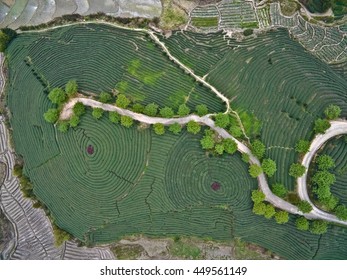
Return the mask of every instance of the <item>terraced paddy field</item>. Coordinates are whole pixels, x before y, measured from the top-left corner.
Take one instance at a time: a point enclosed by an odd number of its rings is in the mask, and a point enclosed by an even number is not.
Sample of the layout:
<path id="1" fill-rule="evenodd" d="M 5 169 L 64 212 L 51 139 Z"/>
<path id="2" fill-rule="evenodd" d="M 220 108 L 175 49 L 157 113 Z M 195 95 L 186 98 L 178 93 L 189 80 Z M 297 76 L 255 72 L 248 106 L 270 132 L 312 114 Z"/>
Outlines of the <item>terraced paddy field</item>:
<path id="1" fill-rule="evenodd" d="M 340 106 L 345 117 L 347 112 L 346 94 L 347 90 L 347 82 L 340 70 L 337 72 L 332 68 L 307 52 L 296 42 L 290 39 L 286 30 L 282 29 L 261 35 L 254 39 L 247 39 L 241 42 L 226 38 L 223 45 L 221 34 L 210 34 L 200 41 L 200 34 L 178 32 L 169 38 L 165 42 L 176 57 L 183 61 L 188 60 L 191 67 L 201 75 L 207 75 L 206 80 L 212 84 L 225 95 L 233 100 L 231 107 L 245 109 L 254 113 L 262 122 L 262 128 L 261 139 L 268 147 L 266 155 L 277 161 L 278 169 L 272 181 L 284 183 L 289 190 L 294 190 L 295 180 L 288 176 L 289 165 L 298 159 L 294 149 L 296 143 L 300 138 L 307 139 L 311 136 L 314 120 L 322 115 L 324 108 L 329 104 L 333 103 Z M 194 48 L 195 43 L 202 49 L 196 52 Z"/>
<path id="2" fill-rule="evenodd" d="M 93 118 L 90 109 L 82 118 L 79 126 L 65 134 L 59 133 L 56 128 L 43 120 L 43 113 L 51 106 L 45 92 L 46 86 L 63 86 L 69 79 L 76 78 L 83 92 L 96 92 L 111 89 L 122 75 L 118 74 L 119 68 L 115 66 L 117 61 L 125 59 L 118 55 L 113 61 L 113 48 L 120 49 L 116 40 L 130 39 L 121 32 L 131 32 L 103 26 L 90 25 L 78 27 L 77 32 L 66 40 L 63 34 L 68 33 L 76 26 L 38 34 L 22 34 L 12 42 L 7 52 L 10 72 L 7 94 L 7 103 L 11 113 L 10 119 L 16 151 L 25 161 L 25 172 L 34 184 L 34 192 L 49 208 L 56 222 L 60 227 L 89 244 L 109 243 L 124 236 L 141 233 L 150 236 L 180 236 L 184 235 L 224 241 L 239 238 L 262 246 L 287 259 L 333 258 L 347 259 L 345 228 L 331 226 L 324 238 L 296 230 L 293 216 L 287 225 L 279 225 L 274 221 L 252 214 L 251 191 L 257 188 L 257 181 L 248 175 L 248 166 L 241 159 L 239 153 L 233 156 L 213 157 L 205 153 L 200 146 L 201 134 L 194 136 L 184 131 L 178 137 L 168 132 L 162 136 L 155 135 L 152 130 L 135 127 L 128 129 L 111 123 L 105 115 L 98 121 Z M 220 33 L 216 34 L 215 41 L 225 48 L 223 58 L 209 57 L 210 65 L 204 69 L 212 69 L 214 64 L 220 67 L 222 61 L 234 53 L 248 47 L 230 48 Z M 140 33 L 133 32 L 134 43 L 143 51 L 139 59 L 147 61 L 146 57 L 156 50 L 161 55 L 160 49 L 147 48 L 148 38 Z M 107 60 L 99 51 L 91 52 L 99 44 L 100 36 L 111 33 L 119 35 L 109 45 L 105 38 L 102 45 L 107 46 Z M 225 71 L 237 70 L 242 72 L 241 63 L 245 59 L 240 53 Z M 149 89 L 143 102 L 168 102 L 168 98 L 160 98 Z M 158 65 L 180 73 L 179 79 L 186 74 L 175 66 Z M 88 34 L 79 47 L 74 45 L 84 31 Z M 265 35 L 260 42 L 276 41 L 272 34 Z M 162 59 L 167 65 L 171 65 L 165 56 L 153 55 L 153 59 Z M 57 45 L 66 51 L 56 53 L 49 50 Z M 272 133 L 269 126 L 268 131 L 279 138 L 278 127 L 274 126 Z M 206 91 L 206 100 L 213 100 L 212 93 Z M 127 62 L 125 63 L 124 76 L 129 75 Z M 252 50 L 267 47 L 261 43 Z M 201 47 L 206 49 L 206 41 L 201 40 Z M 216 110 L 221 110 L 221 103 L 216 103 Z M 264 141 L 270 138 L 263 132 Z M 198 65 L 192 54 L 192 63 Z M 262 92 L 260 87 L 256 87 L 257 93 Z M 262 82 L 276 81 L 268 78 Z M 241 91 L 246 96 L 252 92 Z M 175 79 L 170 79 L 172 84 L 176 83 Z M 199 100 L 204 104 L 202 94 Z M 278 62 L 273 57 L 273 65 Z M 162 95 L 166 88 L 162 85 Z M 71 49 L 66 47 L 69 41 Z M 279 141 L 285 141 L 283 135 Z M 303 129 L 308 135 L 308 128 Z"/>

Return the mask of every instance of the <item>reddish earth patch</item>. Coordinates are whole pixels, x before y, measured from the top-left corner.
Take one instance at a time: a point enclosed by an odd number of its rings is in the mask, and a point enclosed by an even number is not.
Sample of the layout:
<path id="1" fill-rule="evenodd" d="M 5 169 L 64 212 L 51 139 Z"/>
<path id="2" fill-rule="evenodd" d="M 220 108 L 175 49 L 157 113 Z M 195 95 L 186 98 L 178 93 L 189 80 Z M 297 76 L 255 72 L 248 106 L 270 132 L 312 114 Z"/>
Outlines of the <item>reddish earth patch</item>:
<path id="1" fill-rule="evenodd" d="M 211 186 L 211 187 L 214 191 L 218 191 L 219 190 L 221 186 L 220 183 L 216 182 L 214 182 Z"/>
<path id="2" fill-rule="evenodd" d="M 87 148 L 87 152 L 90 156 L 91 155 L 94 153 L 94 147 L 91 145 L 90 144 Z"/>

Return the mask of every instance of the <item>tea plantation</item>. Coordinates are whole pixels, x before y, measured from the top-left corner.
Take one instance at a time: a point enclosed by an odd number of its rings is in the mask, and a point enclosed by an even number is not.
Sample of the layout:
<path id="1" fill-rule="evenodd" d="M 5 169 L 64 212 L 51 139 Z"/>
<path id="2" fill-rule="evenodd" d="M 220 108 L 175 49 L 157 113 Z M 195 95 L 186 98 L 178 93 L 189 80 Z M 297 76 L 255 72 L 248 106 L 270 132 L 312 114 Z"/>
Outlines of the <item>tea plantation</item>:
<path id="1" fill-rule="evenodd" d="M 277 162 L 278 171 L 273 178 L 273 182 L 281 182 L 290 190 L 294 190 L 295 180 L 288 176 L 289 165 L 296 161 L 295 144 L 300 139 L 310 139 L 314 120 L 322 115 L 324 108 L 331 103 L 337 104 L 341 107 L 344 117 L 347 112 L 346 94 L 347 90 L 347 81 L 340 72 L 335 72 L 332 68 L 304 50 L 299 43 L 292 40 L 285 29 L 271 31 L 251 39 L 246 39 L 241 42 L 228 38 L 222 43 L 223 35 L 215 36 L 210 34 L 201 39 L 202 35 L 189 32 L 179 32 L 169 38 L 165 42 L 174 55 L 183 61 L 188 60 L 191 67 L 202 76 L 207 75 L 206 80 L 212 84 L 229 98 L 233 100 L 232 105 L 233 109 L 244 109 L 255 114 L 262 122 L 262 129 L 261 138 L 267 147 L 266 155 Z M 204 59 L 200 59 L 203 53 Z M 336 65 L 336 69 L 341 69 Z"/>
<path id="2" fill-rule="evenodd" d="M 109 243 L 128 235 L 143 234 L 150 236 L 195 236 L 208 239 L 230 241 L 236 237 L 265 247 L 285 258 L 294 259 L 312 259 L 347 258 L 346 228 L 331 225 L 327 234 L 321 236 L 299 231 L 295 228 L 295 217 L 290 217 L 289 223 L 283 225 L 252 214 L 251 190 L 257 189 L 257 181 L 248 175 L 248 165 L 241 160 L 240 154 L 219 156 L 212 156 L 201 149 L 200 140 L 203 134 L 193 135 L 183 131 L 179 136 L 168 132 L 161 136 L 155 135 L 152 129 L 134 126 L 129 129 L 110 122 L 106 114 L 98 120 L 92 117 L 90 108 L 81 118 L 80 124 L 66 133 L 60 133 L 55 126 L 44 121 L 43 114 L 51 106 L 47 96 L 47 89 L 58 86 L 63 87 L 68 80 L 76 79 L 82 93 L 89 95 L 106 91 L 111 92 L 115 87 L 133 100 L 144 105 L 155 102 L 161 106 L 170 106 L 176 109 L 184 100 L 192 110 L 197 104 L 206 104 L 211 112 L 225 111 L 224 105 L 212 92 L 198 84 L 168 59 L 144 32 L 125 30 L 104 25 L 88 24 L 56 29 L 48 32 L 20 34 L 10 45 L 7 51 L 10 78 L 7 91 L 7 100 L 16 151 L 25 160 L 24 171 L 34 184 L 34 193 L 50 210 L 57 225 L 88 244 Z M 230 98 L 235 98 L 232 103 L 233 109 L 247 109 L 260 119 L 263 125 L 261 137 L 268 148 L 266 154 L 278 162 L 278 171 L 273 180 L 283 182 L 289 190 L 294 188 L 294 181 L 289 178 L 287 169 L 296 158 L 293 148 L 297 140 L 309 137 L 313 122 L 327 104 L 334 102 L 346 112 L 345 98 L 347 82 L 328 66 L 309 54 L 298 44 L 292 41 L 282 30 L 261 35 L 260 39 L 241 42 L 223 40 L 223 34 L 217 33 L 203 36 L 182 32 L 164 40 L 172 54 L 191 67 L 199 75 L 209 74 L 206 79 Z"/>

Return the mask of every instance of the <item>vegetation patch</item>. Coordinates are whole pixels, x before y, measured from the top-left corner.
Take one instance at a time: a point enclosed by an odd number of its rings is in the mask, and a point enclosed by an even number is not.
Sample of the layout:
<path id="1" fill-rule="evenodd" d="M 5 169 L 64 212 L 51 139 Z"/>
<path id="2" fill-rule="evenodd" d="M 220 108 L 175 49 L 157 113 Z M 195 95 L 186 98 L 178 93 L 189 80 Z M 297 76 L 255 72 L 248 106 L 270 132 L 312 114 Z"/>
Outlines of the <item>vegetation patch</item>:
<path id="1" fill-rule="evenodd" d="M 217 27 L 218 25 L 218 17 L 193 17 L 192 20 L 192 24 L 197 27 Z"/>
<path id="2" fill-rule="evenodd" d="M 182 259 L 190 259 L 194 260 L 198 259 L 202 259 L 201 250 L 201 249 L 187 240 L 179 238 L 172 243 L 169 248 L 169 253 L 174 256 L 178 257 Z"/>
<path id="3" fill-rule="evenodd" d="M 117 259 L 122 260 L 135 260 L 139 258 L 145 251 L 143 247 L 141 245 L 137 244 L 117 244 L 116 246 L 112 247 L 111 246 L 111 250 L 114 254 Z"/>

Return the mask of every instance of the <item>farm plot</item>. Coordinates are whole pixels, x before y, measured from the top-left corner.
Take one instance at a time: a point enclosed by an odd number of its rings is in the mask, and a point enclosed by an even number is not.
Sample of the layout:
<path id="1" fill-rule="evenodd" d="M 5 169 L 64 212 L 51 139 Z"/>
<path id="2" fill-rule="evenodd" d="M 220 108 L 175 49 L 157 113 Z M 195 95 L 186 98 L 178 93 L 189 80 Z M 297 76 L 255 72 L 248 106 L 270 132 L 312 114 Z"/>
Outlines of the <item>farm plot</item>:
<path id="1" fill-rule="evenodd" d="M 270 10 L 269 6 L 264 6 L 266 7 L 258 9 L 257 7 L 256 12 L 258 16 L 259 22 L 259 27 L 262 28 L 266 28 L 270 26 L 271 21 L 270 14 Z"/>
<path id="2" fill-rule="evenodd" d="M 135 102 L 139 102 L 145 105 L 154 101 L 160 106 L 171 106 L 175 111 L 180 104 L 185 102 L 193 109 L 198 104 L 206 104 L 212 112 L 222 111 L 224 107 L 220 99 L 207 89 L 199 84 L 165 56 L 159 47 L 147 37 L 145 33 L 116 28 L 104 25 L 89 24 L 84 26 L 78 25 L 43 33 L 29 35 L 25 34 L 20 35 L 17 42 L 28 46 L 24 59 L 30 60 L 30 67 L 49 81 L 49 87 L 64 86 L 69 79 L 73 78 L 77 80 L 80 87 L 87 92 L 99 93 L 103 91 L 111 92 L 115 87 Z M 95 79 L 99 79 L 100 83 L 95 83 Z"/>
<path id="3" fill-rule="evenodd" d="M 343 29 L 336 27 L 323 27 L 316 25 L 314 25 L 304 20 L 301 16 L 296 13 L 291 17 L 284 16 L 280 13 L 280 9 L 278 3 L 272 3 L 270 6 L 270 12 L 272 24 L 274 26 L 284 27 L 288 28 L 290 34 L 307 49 L 323 61 L 329 63 L 333 63 L 345 61 L 347 56 L 346 50 L 347 44 L 347 39 L 343 32 Z"/>
<path id="4" fill-rule="evenodd" d="M 258 28 L 258 23 L 253 6 L 251 2 L 239 1 L 225 0 L 218 6 L 219 12 L 220 10 L 221 20 L 220 26 L 222 29 L 237 28 Z"/>
<path id="5" fill-rule="evenodd" d="M 205 29 L 209 30 L 214 27 L 215 27 L 216 30 L 218 27 L 220 18 L 217 6 L 213 5 L 209 5 L 205 6 L 199 6 L 192 10 L 191 15 L 190 13 L 191 19 L 191 25 L 192 25 L 203 30 Z"/>

